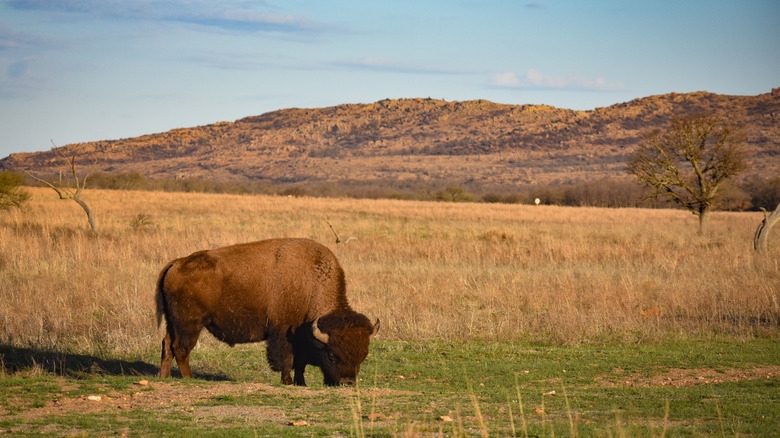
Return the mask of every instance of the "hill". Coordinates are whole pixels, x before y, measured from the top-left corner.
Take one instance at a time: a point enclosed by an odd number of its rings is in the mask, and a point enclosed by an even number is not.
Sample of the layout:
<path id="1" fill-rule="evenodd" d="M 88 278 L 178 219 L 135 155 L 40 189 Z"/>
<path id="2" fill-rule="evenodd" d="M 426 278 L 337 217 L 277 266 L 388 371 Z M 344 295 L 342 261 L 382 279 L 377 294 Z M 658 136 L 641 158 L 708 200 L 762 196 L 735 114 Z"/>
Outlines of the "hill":
<path id="1" fill-rule="evenodd" d="M 136 172 L 151 179 L 192 177 L 220 181 L 250 181 L 273 184 L 361 183 L 366 184 L 459 184 L 486 187 L 568 184 L 624 176 L 624 165 L 646 131 L 665 127 L 673 114 L 705 112 L 727 116 L 747 126 L 750 166 L 743 176 L 773 177 L 780 174 L 780 90 L 756 96 L 731 96 L 700 92 L 652 96 L 589 111 L 576 111 L 541 105 L 505 105 L 482 100 L 457 102 L 428 99 L 389 99 L 369 104 L 347 104 L 324 108 L 280 110 L 237 120 L 137 137 L 67 145 L 62 147 L 65 154 L 78 156 L 79 171 L 113 173 Z M 12 154 L 0 161 L 0 170 L 30 169 L 42 175 L 61 169 L 62 159 L 51 151 Z"/>

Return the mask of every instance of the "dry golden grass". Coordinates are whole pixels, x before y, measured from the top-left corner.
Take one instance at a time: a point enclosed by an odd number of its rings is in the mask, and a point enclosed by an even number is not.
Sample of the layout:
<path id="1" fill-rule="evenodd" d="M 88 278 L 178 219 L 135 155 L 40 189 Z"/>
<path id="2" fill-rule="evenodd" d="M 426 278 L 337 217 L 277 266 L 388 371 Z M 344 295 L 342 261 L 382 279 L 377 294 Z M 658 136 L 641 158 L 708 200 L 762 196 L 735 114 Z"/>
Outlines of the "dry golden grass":
<path id="1" fill-rule="evenodd" d="M 96 214 L 101 235 L 90 235 L 83 212 L 74 202 L 58 200 L 50 190 L 33 188 L 29 209 L 0 213 L 0 344 L 100 354 L 130 353 L 159 345 L 160 333 L 155 323 L 153 298 L 156 276 L 167 261 L 201 249 L 279 236 L 309 237 L 329 246 L 341 260 L 347 274 L 349 296 L 354 308 L 382 320 L 380 336 L 386 339 L 523 340 L 550 342 L 652 341 L 672 337 L 726 336 L 740 338 L 779 335 L 780 313 L 780 229 L 770 239 L 770 255 L 758 258 L 752 251 L 752 235 L 762 215 L 755 213 L 713 213 L 708 236 L 698 236 L 696 218 L 684 211 L 442 203 L 383 200 L 326 199 L 86 190 L 86 199 Z M 328 221 L 345 242 L 337 245 Z"/>

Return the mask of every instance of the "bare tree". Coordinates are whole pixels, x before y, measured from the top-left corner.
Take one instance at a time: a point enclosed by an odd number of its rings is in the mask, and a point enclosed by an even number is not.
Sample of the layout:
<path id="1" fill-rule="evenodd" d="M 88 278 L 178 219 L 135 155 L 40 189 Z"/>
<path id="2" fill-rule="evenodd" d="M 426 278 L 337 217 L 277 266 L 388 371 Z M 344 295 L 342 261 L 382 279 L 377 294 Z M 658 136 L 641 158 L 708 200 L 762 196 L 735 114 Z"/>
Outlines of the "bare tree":
<path id="1" fill-rule="evenodd" d="M 719 192 L 724 182 L 747 167 L 746 156 L 743 146 L 745 137 L 744 131 L 716 117 L 707 115 L 695 115 L 674 118 L 666 131 L 657 130 L 645 136 L 642 146 L 635 152 L 626 169 L 654 192 L 650 195 L 655 198 L 664 197 L 673 200 L 699 217 L 699 233 L 703 232 L 708 213 L 717 205 Z"/>
<path id="2" fill-rule="evenodd" d="M 770 228 L 780 219 L 780 205 L 779 203 L 775 210 L 768 216 L 766 210 L 762 208 L 764 214 L 764 218 L 756 230 L 754 237 L 754 249 L 758 252 L 764 254 L 767 252 L 767 242 Z"/>
<path id="3" fill-rule="evenodd" d="M 80 196 L 86 186 L 87 175 L 80 180 L 77 174 L 75 166 L 75 156 L 67 158 L 55 144 L 53 150 L 57 151 L 62 158 L 67 162 L 70 168 L 74 182 L 75 188 L 66 187 L 63 180 L 61 171 L 58 183 L 51 183 L 35 176 L 25 170 L 26 174 L 37 181 L 46 185 L 51 188 L 56 192 L 60 199 L 71 199 L 80 205 L 85 212 L 92 231 L 97 234 L 98 230 L 92 211 L 86 203 Z"/>

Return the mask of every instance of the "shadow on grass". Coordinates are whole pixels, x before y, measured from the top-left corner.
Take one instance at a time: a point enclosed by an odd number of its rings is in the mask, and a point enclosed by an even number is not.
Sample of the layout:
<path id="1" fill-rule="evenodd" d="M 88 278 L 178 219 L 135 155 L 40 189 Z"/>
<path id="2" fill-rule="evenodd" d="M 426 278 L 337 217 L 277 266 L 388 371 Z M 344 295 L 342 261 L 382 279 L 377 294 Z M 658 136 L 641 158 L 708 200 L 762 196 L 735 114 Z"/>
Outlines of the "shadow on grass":
<path id="1" fill-rule="evenodd" d="M 21 348 L 0 344 L 0 369 L 8 374 L 41 371 L 45 373 L 72 378 L 84 378 L 100 376 L 137 376 L 154 377 L 159 375 L 159 366 L 141 360 L 135 361 L 116 359 L 107 359 L 89 355 L 79 354 L 71 354 L 57 351 Z M 200 379 L 218 381 L 231 381 L 229 377 L 223 374 L 211 374 L 195 373 L 195 377 Z M 178 369 L 172 369 L 173 377 L 181 377 Z"/>

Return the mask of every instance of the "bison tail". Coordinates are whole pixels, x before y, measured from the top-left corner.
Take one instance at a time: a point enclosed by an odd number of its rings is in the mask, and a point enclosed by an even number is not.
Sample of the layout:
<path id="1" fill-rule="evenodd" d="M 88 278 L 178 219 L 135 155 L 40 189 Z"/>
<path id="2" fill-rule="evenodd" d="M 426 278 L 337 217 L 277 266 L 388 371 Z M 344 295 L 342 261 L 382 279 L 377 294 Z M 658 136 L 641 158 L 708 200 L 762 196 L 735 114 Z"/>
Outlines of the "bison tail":
<path id="1" fill-rule="evenodd" d="M 156 294 L 156 312 L 157 322 L 158 328 L 162 321 L 163 315 L 165 315 L 167 320 L 166 308 L 167 306 L 164 287 L 164 280 L 166 275 L 168 271 L 172 266 L 174 262 L 172 261 L 166 265 L 164 269 L 160 273 L 157 281 Z"/>

